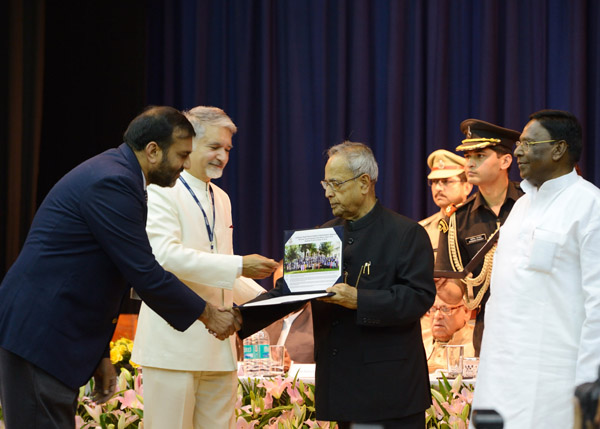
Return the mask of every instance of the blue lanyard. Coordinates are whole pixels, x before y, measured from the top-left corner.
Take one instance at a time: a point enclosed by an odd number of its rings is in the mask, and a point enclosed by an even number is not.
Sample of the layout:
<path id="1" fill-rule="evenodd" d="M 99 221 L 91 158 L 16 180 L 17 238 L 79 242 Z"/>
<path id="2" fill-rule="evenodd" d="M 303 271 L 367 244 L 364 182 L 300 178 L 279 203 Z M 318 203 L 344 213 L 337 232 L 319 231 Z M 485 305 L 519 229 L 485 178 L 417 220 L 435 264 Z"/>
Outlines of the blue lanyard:
<path id="1" fill-rule="evenodd" d="M 179 178 L 183 184 L 187 189 L 190 193 L 201 210 L 204 217 L 206 228 L 210 242 L 211 247 L 211 251 L 214 250 L 214 240 L 215 212 L 214 194 L 212 189 L 209 184 L 207 184 L 210 194 L 212 202 L 213 228 L 211 229 L 209 221 L 207 216 L 200 202 L 195 194 L 184 178 L 180 174 Z"/>

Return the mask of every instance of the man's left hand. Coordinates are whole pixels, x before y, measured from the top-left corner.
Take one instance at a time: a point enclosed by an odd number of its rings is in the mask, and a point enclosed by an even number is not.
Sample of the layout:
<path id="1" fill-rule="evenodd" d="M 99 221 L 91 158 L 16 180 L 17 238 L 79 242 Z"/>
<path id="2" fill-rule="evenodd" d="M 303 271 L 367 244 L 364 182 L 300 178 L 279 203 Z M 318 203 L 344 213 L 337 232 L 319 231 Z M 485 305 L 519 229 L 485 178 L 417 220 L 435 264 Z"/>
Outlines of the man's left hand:
<path id="1" fill-rule="evenodd" d="M 104 357 L 101 361 L 94 373 L 94 390 L 92 396 L 94 400 L 97 404 L 102 404 L 109 400 L 114 394 L 116 387 L 116 370 L 108 357 Z"/>
<path id="2" fill-rule="evenodd" d="M 327 292 L 334 292 L 335 296 L 319 298 L 319 300 L 330 303 L 335 304 L 351 309 L 357 309 L 357 289 L 345 283 L 338 283 L 327 289 Z"/>

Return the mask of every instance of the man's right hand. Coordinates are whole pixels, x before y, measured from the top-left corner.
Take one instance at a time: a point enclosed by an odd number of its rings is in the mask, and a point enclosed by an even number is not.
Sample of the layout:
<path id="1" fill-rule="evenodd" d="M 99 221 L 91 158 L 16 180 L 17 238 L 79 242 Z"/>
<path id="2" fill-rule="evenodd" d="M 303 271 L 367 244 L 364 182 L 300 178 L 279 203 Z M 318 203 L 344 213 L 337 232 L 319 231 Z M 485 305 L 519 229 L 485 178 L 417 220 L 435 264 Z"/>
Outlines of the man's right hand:
<path id="1" fill-rule="evenodd" d="M 207 329 L 219 340 L 224 340 L 241 328 L 241 324 L 239 318 L 231 311 L 224 311 L 207 302 L 204 312 L 200 315 L 199 320 L 204 323 Z"/>
<path id="2" fill-rule="evenodd" d="M 242 275 L 249 278 L 256 279 L 262 279 L 270 276 L 278 267 L 278 263 L 272 259 L 267 258 L 257 254 L 243 256 L 243 260 Z"/>

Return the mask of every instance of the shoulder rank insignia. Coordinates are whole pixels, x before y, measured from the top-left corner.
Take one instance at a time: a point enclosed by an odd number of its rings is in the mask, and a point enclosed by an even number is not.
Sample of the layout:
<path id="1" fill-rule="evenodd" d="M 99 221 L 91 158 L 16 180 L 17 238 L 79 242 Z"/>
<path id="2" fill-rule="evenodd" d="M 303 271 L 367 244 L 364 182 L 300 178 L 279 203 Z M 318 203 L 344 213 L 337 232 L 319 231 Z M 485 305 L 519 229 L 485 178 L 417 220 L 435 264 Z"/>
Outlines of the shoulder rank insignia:
<path id="1" fill-rule="evenodd" d="M 444 234 L 448 232 L 449 228 L 448 221 L 447 223 L 446 219 L 440 219 L 439 223 L 438 224 L 438 230 Z"/>
<path id="2" fill-rule="evenodd" d="M 458 207 L 453 204 L 449 204 L 444 210 L 445 215 L 448 217 L 449 217 L 456 211 Z"/>

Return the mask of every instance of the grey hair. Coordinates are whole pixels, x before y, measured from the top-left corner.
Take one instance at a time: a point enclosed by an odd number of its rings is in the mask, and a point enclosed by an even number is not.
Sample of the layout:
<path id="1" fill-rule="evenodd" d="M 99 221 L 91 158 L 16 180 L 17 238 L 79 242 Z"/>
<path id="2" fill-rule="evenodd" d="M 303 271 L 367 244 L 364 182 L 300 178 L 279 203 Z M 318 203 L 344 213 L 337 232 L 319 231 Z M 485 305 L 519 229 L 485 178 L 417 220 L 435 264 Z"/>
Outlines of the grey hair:
<path id="1" fill-rule="evenodd" d="M 345 157 L 348 163 L 348 167 L 352 172 L 354 176 L 361 174 L 368 174 L 370 178 L 373 182 L 376 182 L 378 178 L 378 165 L 371 149 L 365 144 L 357 142 L 352 142 L 347 140 L 342 143 L 331 147 L 327 152 L 328 158 L 330 158 L 335 155 L 341 155 Z"/>
<path id="2" fill-rule="evenodd" d="M 198 106 L 183 112 L 183 113 L 192 125 L 197 135 L 193 139 L 193 148 L 195 151 L 198 142 L 205 134 L 207 125 L 226 128 L 233 134 L 237 133 L 237 128 L 229 116 L 220 108 L 208 106 Z"/>

